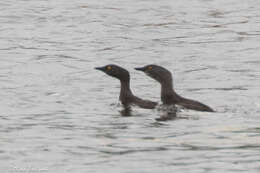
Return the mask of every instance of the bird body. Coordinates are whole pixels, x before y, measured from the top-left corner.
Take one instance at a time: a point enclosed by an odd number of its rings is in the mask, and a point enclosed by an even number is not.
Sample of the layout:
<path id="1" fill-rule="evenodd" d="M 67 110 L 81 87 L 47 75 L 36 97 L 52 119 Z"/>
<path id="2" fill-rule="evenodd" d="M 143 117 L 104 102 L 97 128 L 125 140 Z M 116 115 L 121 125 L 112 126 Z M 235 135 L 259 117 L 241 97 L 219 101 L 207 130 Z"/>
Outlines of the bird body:
<path id="1" fill-rule="evenodd" d="M 131 90 L 130 85 L 130 77 L 129 72 L 125 69 L 119 66 L 112 64 L 101 67 L 96 67 L 95 69 L 102 71 L 108 75 L 118 79 L 120 80 L 120 94 L 119 99 L 122 104 L 125 108 L 129 108 L 131 105 L 135 105 L 145 109 L 152 109 L 156 107 L 157 103 L 152 101 L 142 99 L 134 95 Z"/>
<path id="2" fill-rule="evenodd" d="M 193 109 L 191 110 L 210 112 L 214 112 L 214 110 L 208 106 L 198 101 L 197 101 L 190 99 L 185 98 L 177 94 L 173 88 L 173 82 L 171 72 L 164 68 L 160 66 L 156 65 L 149 65 L 139 68 L 134 68 L 137 70 L 142 71 L 152 78 L 159 82 L 161 85 L 161 101 L 166 105 L 174 104 L 175 105 L 179 105 L 187 109 Z"/>

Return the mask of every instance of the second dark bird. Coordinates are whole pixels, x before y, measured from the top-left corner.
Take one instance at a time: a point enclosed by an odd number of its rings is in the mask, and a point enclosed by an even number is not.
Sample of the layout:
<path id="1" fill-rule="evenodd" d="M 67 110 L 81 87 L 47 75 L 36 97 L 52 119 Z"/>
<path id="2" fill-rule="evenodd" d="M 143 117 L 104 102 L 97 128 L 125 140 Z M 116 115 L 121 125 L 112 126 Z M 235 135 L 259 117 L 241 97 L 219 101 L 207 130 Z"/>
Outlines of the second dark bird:
<path id="1" fill-rule="evenodd" d="M 134 68 L 137 70 L 142 71 L 150 77 L 154 79 L 160 83 L 161 85 L 161 100 L 165 105 L 169 105 L 171 104 L 183 106 L 185 108 L 199 111 L 210 112 L 214 112 L 214 110 L 208 106 L 204 104 L 197 101 L 185 98 L 177 94 L 173 88 L 173 82 L 171 72 L 164 68 L 160 66 L 156 65 L 149 65 L 142 67 L 138 68 Z"/>

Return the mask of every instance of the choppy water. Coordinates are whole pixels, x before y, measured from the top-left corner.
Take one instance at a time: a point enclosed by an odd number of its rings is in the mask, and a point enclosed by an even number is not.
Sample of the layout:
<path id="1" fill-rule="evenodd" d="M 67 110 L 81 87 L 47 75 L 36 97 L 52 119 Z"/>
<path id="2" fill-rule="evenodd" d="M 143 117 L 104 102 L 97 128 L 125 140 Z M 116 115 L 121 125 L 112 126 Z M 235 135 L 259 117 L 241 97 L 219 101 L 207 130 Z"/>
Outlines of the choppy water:
<path id="1" fill-rule="evenodd" d="M 0 172 L 128 172 L 153 173 L 162 172 L 218 173 L 223 172 L 260 172 L 260 167 L 260 36 L 260 1 L 252 0 L 149 0 L 105 0 L 101 1 L 91 0 L 7 0 L 0 2 L 0 134 Z M 159 101 L 159 84 L 132 68 L 152 63 L 164 66 L 173 72 L 175 89 L 183 96 L 201 101 L 216 109 L 218 113 L 183 112 L 180 119 L 161 123 L 154 121 L 158 116 L 158 111 L 135 108 L 133 117 L 121 117 L 117 106 L 119 91 L 119 81 L 93 69 L 96 66 L 105 65 L 109 63 L 115 63 L 128 69 L 132 76 L 132 88 L 135 94 L 143 98 Z"/>

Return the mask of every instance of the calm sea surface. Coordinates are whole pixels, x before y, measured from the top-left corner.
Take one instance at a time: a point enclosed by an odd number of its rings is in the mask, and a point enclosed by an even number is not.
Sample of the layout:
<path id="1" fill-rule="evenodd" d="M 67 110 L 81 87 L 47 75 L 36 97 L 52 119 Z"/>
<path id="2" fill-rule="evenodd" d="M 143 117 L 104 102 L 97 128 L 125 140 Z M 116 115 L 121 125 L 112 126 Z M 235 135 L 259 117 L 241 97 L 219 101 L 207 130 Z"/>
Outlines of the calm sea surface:
<path id="1" fill-rule="evenodd" d="M 260 167 L 260 1 L 253 0 L 120 0 L 5 0 L 0 3 L 0 173 L 7 173 L 104 173 L 156 173 L 160 172 L 167 173 L 177 172 L 194 173 L 260 173 Z M 94 67 L 109 64 L 118 64 L 128 69 L 131 74 L 131 86 L 134 93 L 142 98 L 160 101 L 160 87 L 158 83 L 132 68 L 153 63 L 166 67 L 173 73 L 175 89 L 180 95 L 200 101 L 213 107 L 218 113 L 204 113 L 192 111 L 184 111 L 179 114 L 180 119 L 164 122 L 157 122 L 160 113 L 155 110 L 134 109 L 133 116 L 121 118 L 118 105 L 119 81 L 93 69 Z"/>

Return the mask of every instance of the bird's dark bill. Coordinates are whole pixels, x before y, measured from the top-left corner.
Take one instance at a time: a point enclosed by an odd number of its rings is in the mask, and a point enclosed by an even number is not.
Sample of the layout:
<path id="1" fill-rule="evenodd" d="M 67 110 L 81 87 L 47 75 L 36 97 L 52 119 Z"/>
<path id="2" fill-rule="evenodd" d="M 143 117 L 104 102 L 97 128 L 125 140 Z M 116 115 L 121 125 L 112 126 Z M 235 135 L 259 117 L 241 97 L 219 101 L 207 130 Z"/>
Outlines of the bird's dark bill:
<path id="1" fill-rule="evenodd" d="M 104 72 L 105 71 L 105 67 L 95 67 L 96 70 L 99 70 Z"/>
<path id="2" fill-rule="evenodd" d="M 145 68 L 143 67 L 138 67 L 134 69 L 140 71 L 145 71 Z"/>

